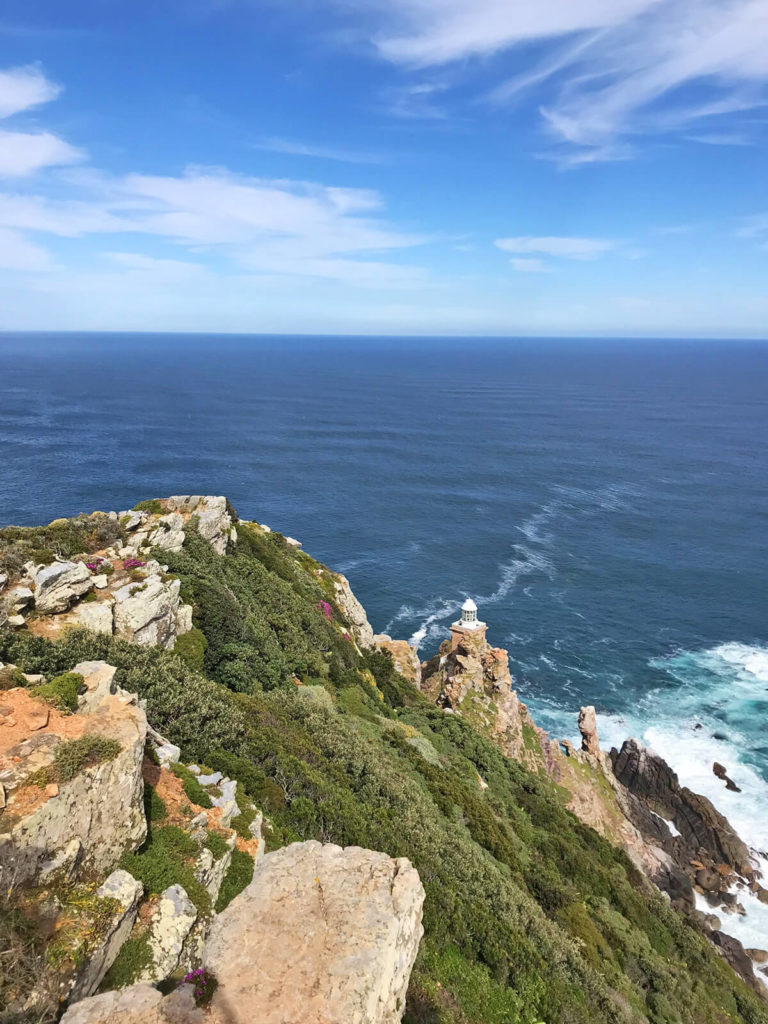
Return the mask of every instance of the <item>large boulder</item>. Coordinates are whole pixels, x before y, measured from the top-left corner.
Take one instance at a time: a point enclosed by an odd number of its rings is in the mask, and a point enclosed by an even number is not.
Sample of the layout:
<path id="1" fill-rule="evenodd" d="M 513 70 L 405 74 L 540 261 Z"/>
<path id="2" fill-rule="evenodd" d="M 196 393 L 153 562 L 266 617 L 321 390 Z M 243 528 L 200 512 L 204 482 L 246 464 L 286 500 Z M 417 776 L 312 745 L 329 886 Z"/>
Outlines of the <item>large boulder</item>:
<path id="1" fill-rule="evenodd" d="M 151 954 L 151 963 L 141 974 L 137 980 L 141 982 L 158 982 L 164 980 L 179 966 L 186 942 L 194 926 L 198 916 L 196 908 L 181 885 L 176 884 L 171 886 L 162 893 L 150 921 L 147 938 Z"/>
<path id="2" fill-rule="evenodd" d="M 596 714 L 594 706 L 585 706 L 580 709 L 578 720 L 578 727 L 582 737 L 582 750 L 587 753 L 595 756 L 599 755 L 600 751 L 596 722 Z"/>
<path id="3" fill-rule="evenodd" d="M 65 611 L 76 599 L 84 595 L 92 586 L 92 575 L 84 563 L 64 561 L 54 563 L 38 570 L 35 576 L 35 607 L 38 612 L 47 613 L 56 613 Z"/>
<path id="4" fill-rule="evenodd" d="M 145 581 L 126 584 L 115 592 L 114 619 L 115 633 L 131 642 L 147 645 L 158 645 L 169 649 L 174 646 L 177 633 L 176 622 L 180 605 L 179 596 L 180 582 L 177 578 L 165 581 L 158 575 L 148 576 Z"/>
<path id="5" fill-rule="evenodd" d="M 0 782 L 5 793 L 6 806 L 0 814 L 0 879 L 13 878 L 17 884 L 60 870 L 70 877 L 104 877 L 125 850 L 137 848 L 146 836 L 141 767 L 147 726 L 145 714 L 132 697 L 121 695 L 107 696 L 87 715 L 65 715 L 32 698 L 26 690 L 18 689 L 5 692 L 4 702 L 11 710 L 11 725 L 0 730 Z M 101 740 L 115 741 L 117 746 L 84 759 L 71 779 L 41 784 L 37 781 L 54 764 L 57 752 L 67 744 L 91 735 Z"/>
<path id="6" fill-rule="evenodd" d="M 310 1021 L 321 1024 L 394 1024 L 402 1019 L 409 978 L 423 931 L 421 922 L 424 891 L 417 873 L 408 860 L 353 847 L 346 849 L 313 841 L 292 845 L 262 858 L 249 887 L 215 920 L 206 945 L 205 962 L 220 982 L 212 1003 L 212 1013 L 237 1024 L 299 1024 Z"/>
<path id="7" fill-rule="evenodd" d="M 358 645 L 363 648 L 370 648 L 374 646 L 374 634 L 365 610 L 352 591 L 348 580 L 342 574 L 334 574 L 335 599 L 339 609 L 349 625 L 351 634 Z"/>

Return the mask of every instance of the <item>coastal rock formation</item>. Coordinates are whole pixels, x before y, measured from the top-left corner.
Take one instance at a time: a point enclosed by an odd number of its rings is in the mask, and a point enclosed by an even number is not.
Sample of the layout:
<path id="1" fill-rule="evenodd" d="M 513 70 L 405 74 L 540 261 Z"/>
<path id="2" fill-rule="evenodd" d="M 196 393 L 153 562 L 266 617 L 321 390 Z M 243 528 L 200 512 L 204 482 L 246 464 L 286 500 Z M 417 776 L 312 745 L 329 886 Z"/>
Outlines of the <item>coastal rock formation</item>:
<path id="1" fill-rule="evenodd" d="M 146 736 L 146 716 L 130 696 L 108 696 L 87 714 L 67 716 L 20 688 L 3 693 L 6 726 L 0 731 L 0 778 L 5 794 L 5 807 L 0 820 L 0 870 L 4 879 L 14 878 L 15 884 L 59 869 L 72 879 L 88 873 L 102 878 L 124 851 L 138 847 L 146 835 L 141 764 Z"/>
<path id="2" fill-rule="evenodd" d="M 582 737 L 582 750 L 587 753 L 596 756 L 600 751 L 596 722 L 596 715 L 594 706 L 581 707 L 578 722 L 578 727 Z"/>
<path id="3" fill-rule="evenodd" d="M 63 612 L 77 599 L 89 591 L 92 586 L 92 576 L 87 567 L 81 562 L 62 561 L 54 563 L 39 570 L 34 577 L 35 593 L 35 609 L 41 613 L 52 613 Z"/>
<path id="4" fill-rule="evenodd" d="M 386 634 L 378 634 L 373 637 L 374 645 L 380 650 L 387 652 L 391 657 L 396 670 L 418 688 L 421 684 L 421 662 L 418 655 L 418 650 L 405 640 L 394 640 Z"/>
<path id="5" fill-rule="evenodd" d="M 287 1024 L 353 1022 L 361 1024 L 395 1024 L 403 1016 L 406 989 L 423 931 L 421 921 L 424 891 L 416 871 L 408 861 L 353 847 L 345 849 L 312 841 L 287 847 L 262 858 L 251 884 L 215 921 L 205 949 L 205 960 L 220 982 L 212 1003 L 212 1014 L 234 1013 L 237 1024 L 258 1021 L 262 1024 Z M 252 963 L 260 964 L 258 972 L 251 969 Z"/>
<path id="6" fill-rule="evenodd" d="M 205 1016 L 186 995 L 163 996 L 141 983 L 116 993 L 105 993 L 69 1007 L 62 1024 L 160 1024 L 167 1021 L 190 1024 L 310 1024 L 398 1024 L 403 1015 L 408 982 L 423 931 L 421 921 L 424 891 L 417 873 L 408 861 L 357 848 L 342 848 L 313 841 L 291 845 L 263 858 L 249 887 L 215 919 L 201 958 L 219 984 Z M 179 932 L 175 937 L 174 952 L 179 944 Z"/>
<path id="7" fill-rule="evenodd" d="M 472 631 L 453 630 L 451 639 L 442 644 L 437 655 L 422 666 L 421 689 L 440 707 L 463 716 L 476 727 L 492 736 L 507 756 L 538 766 L 542 757 L 542 742 L 546 741 L 546 735 L 534 725 L 524 704 L 518 699 L 508 667 L 508 654 L 504 649 L 491 647 L 486 640 L 484 630 Z"/>
<path id="8" fill-rule="evenodd" d="M 714 807 L 708 799 L 680 786 L 677 776 L 662 758 L 641 746 L 635 739 L 628 739 L 619 751 L 612 750 L 610 755 L 615 776 L 622 785 L 656 815 L 673 823 L 679 834 L 674 841 L 680 852 L 680 857 L 690 861 L 704 858 L 715 864 L 727 864 L 735 873 L 752 878 L 753 870 L 748 849 L 724 817 Z M 647 831 L 651 828 L 646 821 L 639 825 Z"/>
<path id="9" fill-rule="evenodd" d="M 346 577 L 340 574 L 333 575 L 336 602 L 342 614 L 349 624 L 351 634 L 359 647 L 367 649 L 374 646 L 374 635 L 365 610 L 355 596 Z"/>
<path id="10" fill-rule="evenodd" d="M 131 642 L 173 648 L 177 634 L 177 620 L 180 604 L 179 594 L 180 580 L 174 579 L 166 583 L 158 576 L 151 576 L 143 583 L 128 583 L 115 592 L 114 616 L 115 632 Z"/>

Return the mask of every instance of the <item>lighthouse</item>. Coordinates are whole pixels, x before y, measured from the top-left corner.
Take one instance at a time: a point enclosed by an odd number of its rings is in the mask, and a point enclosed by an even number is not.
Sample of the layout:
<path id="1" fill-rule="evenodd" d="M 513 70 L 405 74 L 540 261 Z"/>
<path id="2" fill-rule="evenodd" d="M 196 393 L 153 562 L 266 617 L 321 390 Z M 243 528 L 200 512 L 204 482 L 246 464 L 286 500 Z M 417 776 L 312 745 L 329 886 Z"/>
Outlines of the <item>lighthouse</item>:
<path id="1" fill-rule="evenodd" d="M 478 648 L 483 646 L 485 642 L 487 625 L 478 619 L 476 603 L 468 597 L 462 605 L 461 618 L 451 625 L 451 650 L 455 650 L 459 646 L 469 644 Z"/>

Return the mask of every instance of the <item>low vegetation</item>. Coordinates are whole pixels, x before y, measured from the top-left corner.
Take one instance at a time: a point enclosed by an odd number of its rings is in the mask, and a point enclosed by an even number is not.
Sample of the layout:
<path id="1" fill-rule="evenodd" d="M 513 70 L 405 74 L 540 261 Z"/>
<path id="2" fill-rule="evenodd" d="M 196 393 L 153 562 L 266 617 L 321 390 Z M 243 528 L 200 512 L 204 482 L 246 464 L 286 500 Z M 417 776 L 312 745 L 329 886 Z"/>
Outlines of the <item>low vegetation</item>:
<path id="1" fill-rule="evenodd" d="M 59 710 L 73 712 L 77 710 L 78 702 L 78 692 L 83 685 L 84 679 L 79 673 L 69 672 L 55 677 L 48 682 L 34 687 L 31 691 L 31 696 L 42 700 Z"/>
<path id="2" fill-rule="evenodd" d="M 28 560 L 38 564 L 51 564 L 56 557 L 69 558 L 77 554 L 94 552 L 123 540 L 124 534 L 120 524 L 103 513 L 96 512 L 90 515 L 83 515 L 69 519 L 58 519 L 43 527 L 6 527 L 0 531 L 0 571 L 13 575 L 19 572 Z"/>

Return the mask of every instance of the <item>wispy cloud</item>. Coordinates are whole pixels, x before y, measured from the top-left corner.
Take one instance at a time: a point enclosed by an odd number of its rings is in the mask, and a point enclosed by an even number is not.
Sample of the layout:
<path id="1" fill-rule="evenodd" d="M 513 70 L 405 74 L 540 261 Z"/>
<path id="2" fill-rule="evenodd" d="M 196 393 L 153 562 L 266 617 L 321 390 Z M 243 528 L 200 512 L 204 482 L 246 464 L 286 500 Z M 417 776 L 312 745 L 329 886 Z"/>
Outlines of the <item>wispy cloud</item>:
<path id="1" fill-rule="evenodd" d="M 541 258 L 529 258 L 521 257 L 510 259 L 510 264 L 515 271 L 525 273 L 546 273 L 551 269 Z"/>
<path id="2" fill-rule="evenodd" d="M 495 241 L 495 246 L 505 252 L 523 255 L 527 254 L 542 255 L 573 260 L 592 260 L 614 248 L 616 243 L 607 239 L 565 236 L 544 236 L 540 237 L 523 236 L 519 237 L 502 238 Z"/>
<path id="3" fill-rule="evenodd" d="M 547 132 L 564 150 L 556 159 L 569 166 L 631 157 L 633 141 L 644 135 L 674 132 L 695 133 L 696 141 L 723 145 L 733 126 L 724 129 L 719 119 L 768 105 L 768 4 L 763 0 L 540 0 L 534 4 L 507 0 L 369 0 L 381 21 L 370 37 L 382 57 L 409 71 L 461 66 L 469 75 L 472 59 L 510 53 L 516 47 L 515 72 L 488 91 L 486 65 L 480 79 L 487 98 L 495 105 L 514 102 L 522 91 L 533 88 L 546 89 L 541 110 Z M 545 55 L 527 66 L 522 43 L 545 43 Z M 698 85 L 704 99 L 690 103 L 687 86 Z"/>
<path id="4" fill-rule="evenodd" d="M 45 167 L 74 163 L 82 159 L 83 153 L 51 132 L 34 132 L 5 129 L 0 129 L 0 177 L 26 177 Z M 40 69 L 34 65 L 0 70 L 0 119 L 7 119 L 55 99 L 61 92 L 61 87 L 47 79 Z"/>
<path id="5" fill-rule="evenodd" d="M 259 141 L 254 144 L 255 148 L 264 151 L 347 163 L 376 164 L 384 163 L 386 158 L 381 154 L 315 144 L 277 137 L 271 137 Z"/>

